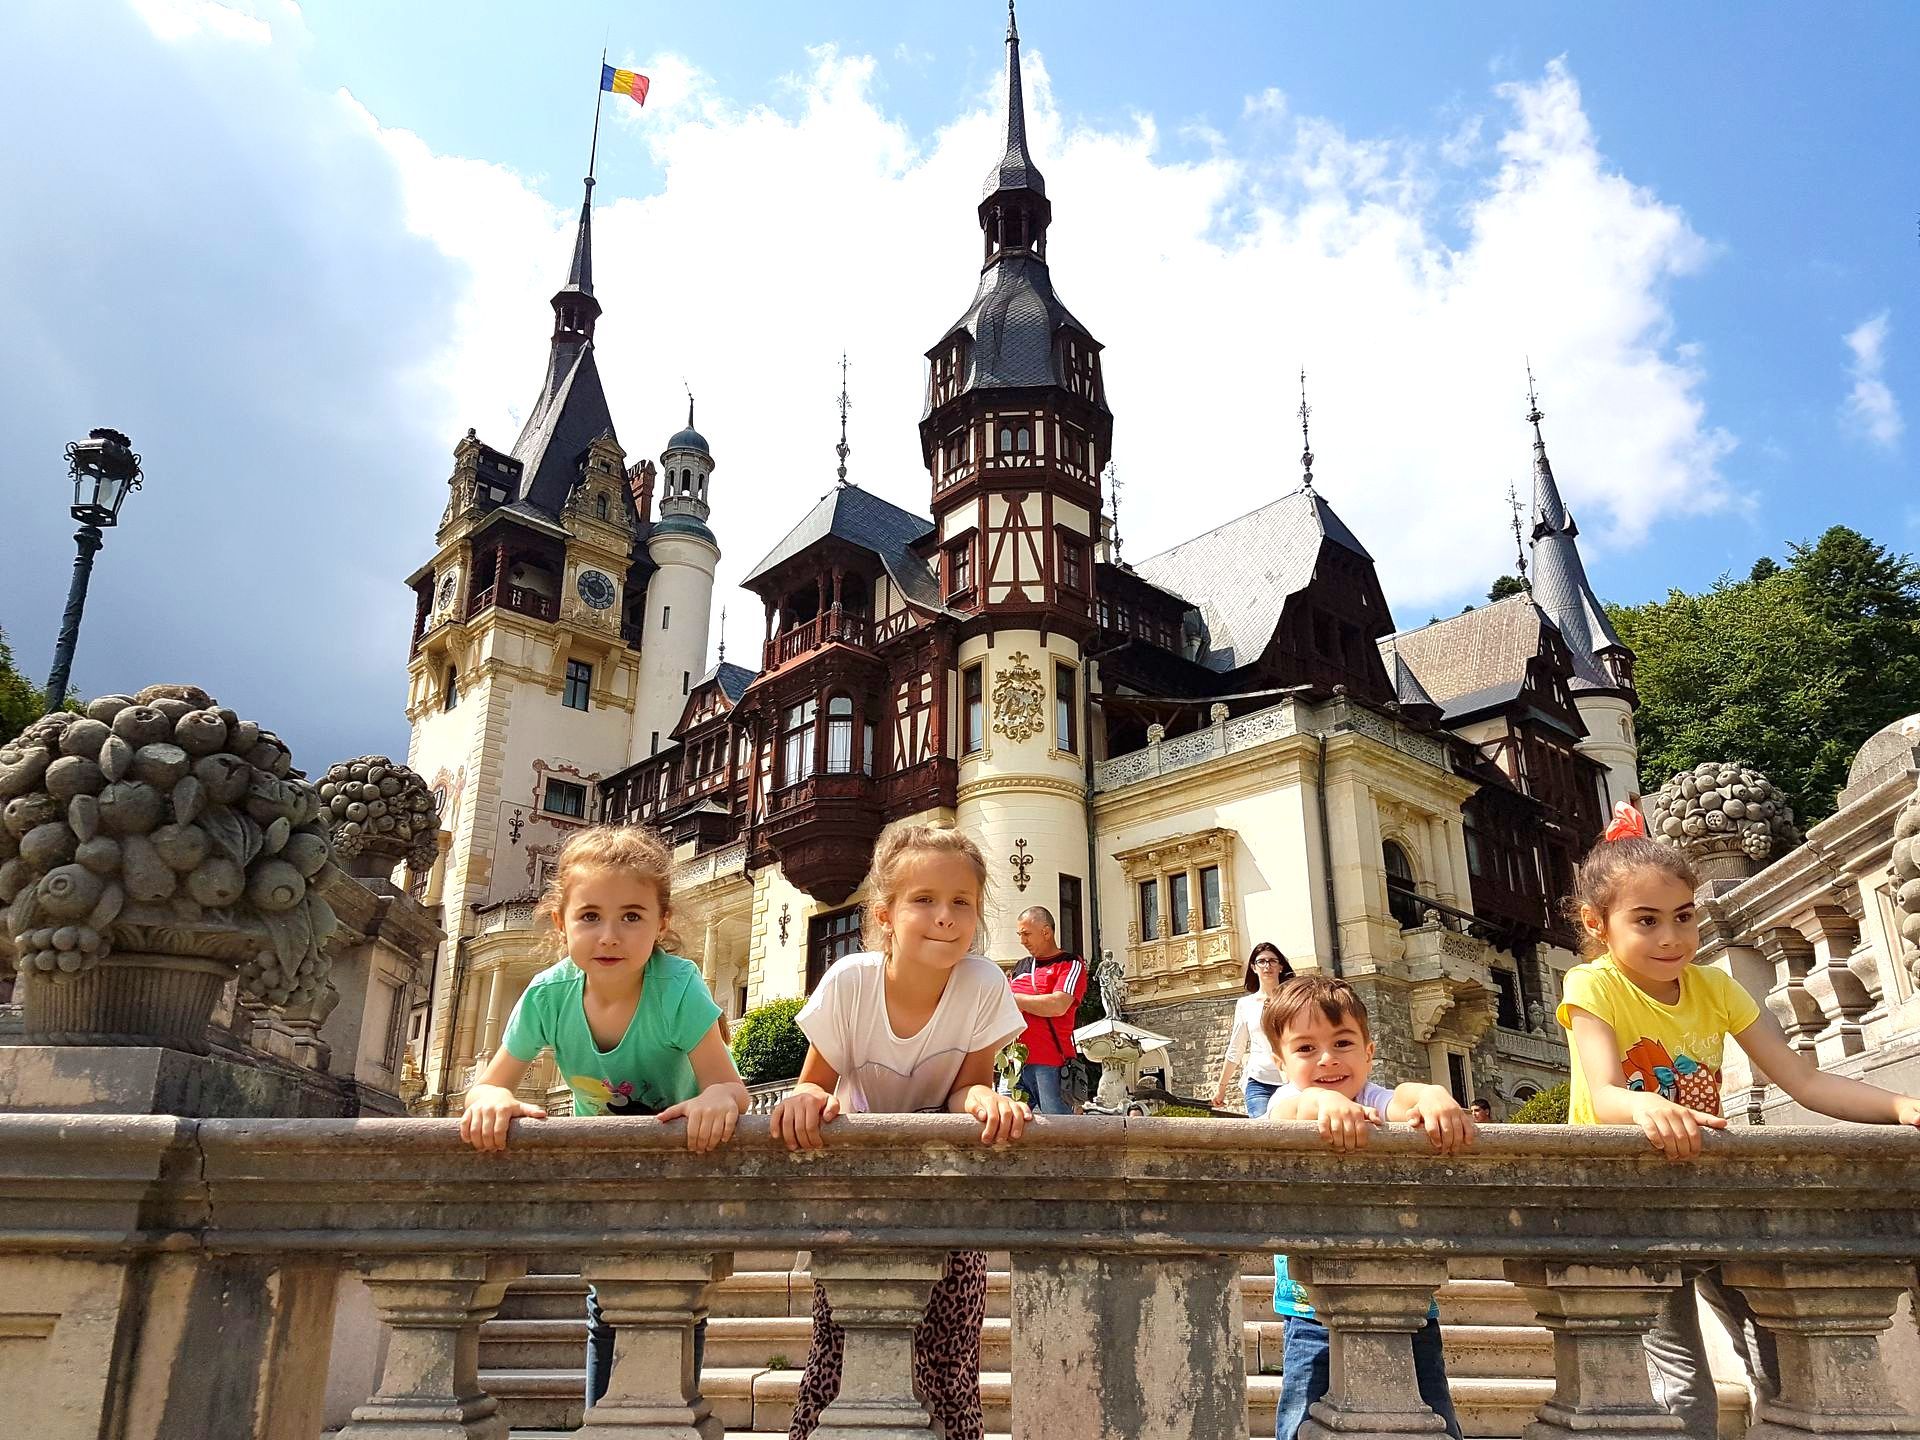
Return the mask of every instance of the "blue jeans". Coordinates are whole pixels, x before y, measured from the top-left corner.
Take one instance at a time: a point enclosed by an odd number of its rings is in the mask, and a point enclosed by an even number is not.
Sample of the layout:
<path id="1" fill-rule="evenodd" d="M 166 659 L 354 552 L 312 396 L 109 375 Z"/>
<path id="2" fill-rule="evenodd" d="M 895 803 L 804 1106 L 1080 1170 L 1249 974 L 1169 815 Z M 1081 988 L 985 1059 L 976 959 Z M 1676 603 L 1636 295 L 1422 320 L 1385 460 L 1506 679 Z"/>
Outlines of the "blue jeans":
<path id="1" fill-rule="evenodd" d="M 594 1289 L 589 1286 L 587 1294 L 587 1337 L 585 1383 L 586 1406 L 590 1409 L 604 1396 L 608 1388 L 614 1363 L 615 1328 L 604 1319 Z M 694 1327 L 693 1348 L 696 1385 L 703 1361 L 706 1321 L 703 1317 Z"/>
<path id="2" fill-rule="evenodd" d="M 1276 1440 L 1292 1440 L 1312 1404 L 1325 1396 L 1330 1386 L 1329 1330 L 1317 1321 L 1306 1317 L 1286 1316 L 1282 1389 L 1276 1420 Z M 1420 1398 L 1445 1424 L 1448 1436 L 1461 1440 L 1461 1428 L 1452 1404 L 1446 1377 L 1439 1321 L 1431 1319 L 1411 1337 L 1414 1365 Z"/>
<path id="3" fill-rule="evenodd" d="M 1262 1082 L 1249 1078 L 1244 1083 L 1244 1091 L 1246 1111 L 1249 1118 L 1259 1119 L 1264 1117 L 1269 1107 L 1271 1099 L 1281 1086 Z"/>
<path id="4" fill-rule="evenodd" d="M 1018 1084 L 1027 1097 L 1030 1107 L 1037 1113 L 1053 1115 L 1069 1115 L 1073 1110 L 1062 1100 L 1061 1083 L 1061 1066 L 1026 1064 L 1021 1070 Z"/>

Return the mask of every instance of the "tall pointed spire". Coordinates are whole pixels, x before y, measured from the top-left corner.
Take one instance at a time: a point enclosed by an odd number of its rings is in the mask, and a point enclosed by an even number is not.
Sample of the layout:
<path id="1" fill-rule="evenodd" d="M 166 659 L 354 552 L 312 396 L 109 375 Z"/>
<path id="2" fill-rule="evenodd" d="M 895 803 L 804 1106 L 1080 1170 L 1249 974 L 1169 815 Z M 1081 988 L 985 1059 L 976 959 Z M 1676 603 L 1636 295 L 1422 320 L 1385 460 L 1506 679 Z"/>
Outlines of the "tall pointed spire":
<path id="1" fill-rule="evenodd" d="M 1045 181 L 1028 148 L 1017 24 L 1012 0 L 1008 0 L 1009 20 L 1006 38 L 1007 52 L 1007 107 L 1005 149 L 1002 158 L 989 173 L 983 193 L 986 197 L 1006 190 L 1028 190 L 1045 197 Z"/>
<path id="2" fill-rule="evenodd" d="M 1311 411 L 1306 392 L 1306 373 L 1303 367 L 1300 372 L 1301 402 L 1297 412 L 1301 423 L 1303 438 L 1303 451 L 1301 457 L 1303 472 L 1302 491 L 1311 494 L 1314 489 L 1312 466 L 1314 458 L 1310 443 L 1309 422 Z"/>
<path id="3" fill-rule="evenodd" d="M 847 468 L 846 461 L 851 449 L 847 440 L 847 417 L 850 404 L 847 388 L 848 358 L 843 350 L 840 366 L 842 373 L 842 387 L 838 399 L 840 422 L 840 436 L 835 452 L 838 458 L 837 477 L 838 483 L 844 487 L 847 483 Z"/>
<path id="4" fill-rule="evenodd" d="M 1533 564 L 1532 592 L 1536 605 L 1557 626 L 1574 657 L 1574 689 L 1631 690 L 1631 654 L 1614 629 L 1587 578 L 1577 543 L 1578 527 L 1562 499 L 1548 459 L 1540 422 L 1544 418 L 1529 362 L 1528 421 L 1534 429 Z"/>

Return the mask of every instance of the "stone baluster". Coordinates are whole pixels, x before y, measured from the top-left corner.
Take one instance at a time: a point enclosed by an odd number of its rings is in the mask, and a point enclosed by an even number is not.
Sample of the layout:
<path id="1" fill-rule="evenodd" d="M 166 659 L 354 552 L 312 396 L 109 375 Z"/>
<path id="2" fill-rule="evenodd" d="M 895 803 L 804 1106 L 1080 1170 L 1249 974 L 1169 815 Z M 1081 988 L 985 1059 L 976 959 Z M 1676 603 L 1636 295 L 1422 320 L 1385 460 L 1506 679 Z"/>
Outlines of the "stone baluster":
<path id="1" fill-rule="evenodd" d="M 471 1254 L 385 1257 L 364 1260 L 359 1264 L 378 1312 L 392 1333 L 378 1388 L 367 1402 L 356 1408 L 338 1440 L 508 1440 L 508 1423 L 478 1381 L 479 1327 L 496 1312 L 508 1284 L 526 1272 L 525 1259 Z"/>
<path id="2" fill-rule="evenodd" d="M 1121 1437 L 1177 1435 L 1195 1440 L 1245 1440 L 1246 1372 L 1239 1279 L 1241 1256 L 1132 1256 L 1048 1251 L 1015 1253 L 1012 1258 L 1012 1427 L 1014 1435 L 1047 1436 L 1049 1440 L 1117 1440 Z"/>
<path id="3" fill-rule="evenodd" d="M 1810 1435 L 1870 1435 L 1904 1440 L 1920 1440 L 1920 1422 L 1894 1399 L 1880 1352 L 1880 1335 L 1890 1327 L 1900 1294 L 1914 1283 L 1913 1265 L 1891 1261 L 1820 1261 L 1727 1260 L 1723 1279 L 1743 1292 L 1760 1321 L 1777 1341 L 1780 1374 L 1778 1398 L 1763 1397 L 1747 1440 L 1791 1440 Z"/>
<path id="4" fill-rule="evenodd" d="M 1860 935 L 1853 918 L 1837 904 L 1814 905 L 1793 918 L 1793 925 L 1812 948 L 1812 959 L 1803 986 L 1819 1007 L 1826 1023 L 1815 1042 L 1815 1056 L 1823 1068 L 1862 1051 L 1866 1044 L 1861 1021 L 1873 1004 L 1872 997 L 1850 965 Z"/>
<path id="5" fill-rule="evenodd" d="M 1683 1424 L 1653 1398 L 1643 1340 L 1668 1292 L 1680 1282 L 1676 1266 L 1591 1263 L 1508 1259 L 1505 1273 L 1533 1306 L 1541 1324 L 1553 1333 L 1556 1383 L 1554 1393 L 1525 1432 L 1526 1440 L 1634 1440 L 1644 1436 L 1683 1435 Z"/>
<path id="6" fill-rule="evenodd" d="M 1448 1278 L 1445 1260 L 1378 1257 L 1292 1256 L 1289 1273 L 1304 1287 L 1319 1319 L 1330 1331 L 1330 1387 L 1325 1397 L 1313 1405 L 1299 1433 L 1301 1440 L 1393 1440 L 1400 1436 L 1445 1434 L 1444 1423 L 1419 1397 L 1413 1361 L 1412 1336 L 1426 1325 L 1436 1289 Z"/>
<path id="7" fill-rule="evenodd" d="M 700 1393 L 694 1350 L 695 1325 L 706 1317 L 711 1286 L 733 1273 L 731 1256 L 701 1251 L 590 1256 L 583 1264 L 584 1277 L 595 1290 L 603 1317 L 615 1330 L 614 1365 L 605 1397 L 587 1412 L 583 1434 L 599 1440 L 720 1440 L 723 1426 Z"/>
<path id="8" fill-rule="evenodd" d="M 930 1414 L 915 1393 L 912 1370 L 913 1332 L 946 1265 L 944 1252 L 913 1250 L 888 1251 L 814 1250 L 810 1273 L 824 1288 L 836 1323 L 845 1331 L 842 1378 L 837 1398 L 822 1411 L 814 1440 L 922 1440 L 933 1432 Z"/>
<path id="9" fill-rule="evenodd" d="M 1806 989 L 1805 980 L 1813 962 L 1813 949 L 1798 931 L 1775 927 L 1761 936 L 1759 948 L 1774 968 L 1774 984 L 1765 997 L 1766 1005 L 1780 1023 L 1791 1046 L 1812 1058 L 1815 1054 L 1817 1038 L 1827 1025 L 1826 1017 L 1816 997 Z"/>

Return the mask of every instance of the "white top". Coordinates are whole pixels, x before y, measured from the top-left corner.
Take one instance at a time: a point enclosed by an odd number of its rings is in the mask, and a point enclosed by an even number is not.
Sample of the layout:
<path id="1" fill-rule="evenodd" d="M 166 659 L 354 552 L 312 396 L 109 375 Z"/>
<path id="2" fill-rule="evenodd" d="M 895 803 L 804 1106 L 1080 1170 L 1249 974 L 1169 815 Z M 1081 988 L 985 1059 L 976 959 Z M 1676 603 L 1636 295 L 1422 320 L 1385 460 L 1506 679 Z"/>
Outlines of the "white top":
<path id="1" fill-rule="evenodd" d="M 970 954 L 956 965 L 928 1023 L 916 1034 L 905 1037 L 894 1034 L 885 1004 L 885 957 L 875 951 L 846 955 L 830 967 L 797 1017 L 798 1026 L 840 1078 L 835 1092 L 845 1113 L 901 1113 L 944 1110 L 968 1054 L 984 1049 L 997 1050 L 1023 1033 L 1025 1022 L 1000 967 L 985 957 Z"/>
<path id="2" fill-rule="evenodd" d="M 1233 1025 L 1225 1058 L 1236 1063 L 1244 1062 L 1242 1081 L 1251 1080 L 1270 1085 L 1283 1084 L 1285 1077 L 1262 1026 L 1261 1017 L 1266 997 L 1257 992 L 1245 996 L 1235 1003 Z"/>

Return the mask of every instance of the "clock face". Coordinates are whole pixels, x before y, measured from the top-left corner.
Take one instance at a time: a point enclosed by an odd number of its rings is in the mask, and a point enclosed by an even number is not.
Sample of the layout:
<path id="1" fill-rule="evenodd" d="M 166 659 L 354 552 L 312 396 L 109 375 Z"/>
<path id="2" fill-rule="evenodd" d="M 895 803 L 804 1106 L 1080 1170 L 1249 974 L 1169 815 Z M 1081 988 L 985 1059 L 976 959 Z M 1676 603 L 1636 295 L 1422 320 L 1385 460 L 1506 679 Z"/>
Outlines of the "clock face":
<path id="1" fill-rule="evenodd" d="M 438 593 L 438 607 L 444 610 L 452 607 L 458 586 L 458 572 L 450 571 L 445 574 L 440 583 Z"/>
<path id="2" fill-rule="evenodd" d="M 577 580 L 577 590 L 583 602 L 593 609 L 604 610 L 612 605 L 616 597 L 616 588 L 612 578 L 597 569 L 582 569 Z"/>

